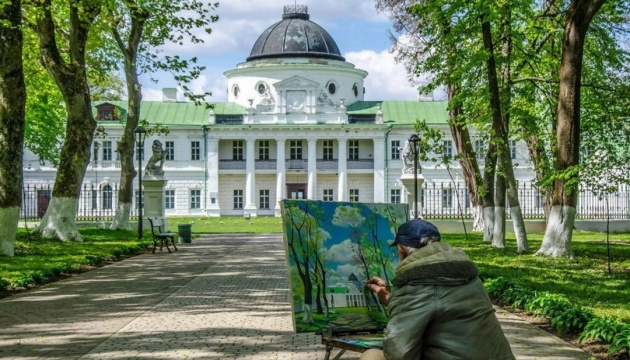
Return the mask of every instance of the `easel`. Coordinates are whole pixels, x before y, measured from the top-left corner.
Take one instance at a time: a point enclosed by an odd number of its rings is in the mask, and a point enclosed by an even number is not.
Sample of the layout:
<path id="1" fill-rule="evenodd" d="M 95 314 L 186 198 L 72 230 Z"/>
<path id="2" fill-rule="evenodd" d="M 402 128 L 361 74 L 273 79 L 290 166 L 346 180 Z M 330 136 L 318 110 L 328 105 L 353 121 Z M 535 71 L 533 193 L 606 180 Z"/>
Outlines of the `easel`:
<path id="1" fill-rule="evenodd" d="M 369 349 L 376 348 L 381 348 L 377 346 L 362 346 L 362 345 L 350 342 L 347 340 L 360 340 L 366 336 L 371 334 L 373 335 L 376 333 L 334 333 L 332 328 L 328 327 L 322 334 L 322 344 L 325 345 L 326 352 L 324 360 L 329 360 L 333 350 L 336 348 L 341 350 L 332 360 L 339 360 L 346 351 L 352 351 L 362 353 Z"/>

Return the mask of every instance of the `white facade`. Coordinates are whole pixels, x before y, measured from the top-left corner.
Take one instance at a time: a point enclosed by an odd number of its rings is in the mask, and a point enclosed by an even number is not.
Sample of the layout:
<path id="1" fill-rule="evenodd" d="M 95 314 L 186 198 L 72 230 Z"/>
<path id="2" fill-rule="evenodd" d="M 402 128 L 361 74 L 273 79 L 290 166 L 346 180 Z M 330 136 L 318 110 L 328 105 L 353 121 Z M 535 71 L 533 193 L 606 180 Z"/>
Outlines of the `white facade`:
<path id="1" fill-rule="evenodd" d="M 400 181 L 403 164 L 397 150 L 414 131 L 413 122 L 420 118 L 445 133 L 445 141 L 450 142 L 455 156 L 455 149 L 446 121 L 447 116 L 445 103 L 428 101 L 388 102 L 364 101 L 364 80 L 368 73 L 341 59 L 340 55 L 306 51 L 303 55 L 266 53 L 263 48 L 262 57 L 242 63 L 224 73 L 228 80 L 228 103 L 216 103 L 213 110 L 190 103 L 178 103 L 172 89 L 165 89 L 164 102 L 143 102 L 141 117 L 151 123 L 158 123 L 170 129 L 168 136 L 148 137 L 144 144 L 151 144 L 154 139 L 160 139 L 168 153 L 164 168 L 167 181 L 165 198 L 167 216 L 279 215 L 279 200 L 290 197 L 320 200 L 375 202 L 407 202 L 406 192 Z M 99 189 L 114 189 L 120 178 L 117 144 L 121 136 L 124 124 L 123 118 L 99 121 L 107 129 L 105 137 L 95 137 L 92 160 L 86 171 L 84 182 Z M 56 173 L 53 167 L 26 150 L 24 160 L 25 184 L 53 185 Z M 532 180 L 526 147 L 519 143 L 514 145 L 514 160 L 517 179 L 524 181 Z M 452 177 L 446 170 L 429 163 L 421 163 L 425 183 L 450 182 Z M 79 204 L 85 208 L 115 206 L 117 195 L 115 191 L 110 195 L 100 195 Z M 118 113 L 124 113 L 126 102 L 96 104 L 97 115 L 105 107 L 121 108 Z M 464 181 L 456 161 L 450 169 L 455 180 Z"/>

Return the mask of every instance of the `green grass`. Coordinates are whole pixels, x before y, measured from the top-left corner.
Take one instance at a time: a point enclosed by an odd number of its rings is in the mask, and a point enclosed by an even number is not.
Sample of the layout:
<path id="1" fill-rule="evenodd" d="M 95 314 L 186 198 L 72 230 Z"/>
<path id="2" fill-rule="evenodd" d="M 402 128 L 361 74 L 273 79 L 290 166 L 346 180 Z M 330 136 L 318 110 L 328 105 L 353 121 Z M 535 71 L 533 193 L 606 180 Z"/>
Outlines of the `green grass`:
<path id="1" fill-rule="evenodd" d="M 572 302 L 592 310 L 599 316 L 614 315 L 630 323 L 630 234 L 611 234 L 612 275 L 608 275 L 605 234 L 575 231 L 572 243 L 576 258 L 572 260 L 561 258 L 536 257 L 532 255 L 540 246 L 543 234 L 529 234 L 530 254 L 518 255 L 513 234 L 508 234 L 506 249 L 496 249 L 482 242 L 482 235 L 478 233 L 469 234 L 469 241 L 461 234 L 444 234 L 443 240 L 463 249 L 477 263 L 481 270 L 500 276 L 513 283 L 535 290 L 565 295 Z M 46 283 L 57 274 L 76 271 L 83 265 L 90 265 L 125 254 L 137 252 L 151 243 L 149 233 L 145 231 L 145 240 L 138 243 L 136 231 L 116 231 L 79 228 L 85 240 L 83 243 L 44 240 L 34 237 L 28 238 L 23 228 L 19 230 L 16 245 L 16 257 L 0 257 L 0 288 L 10 284 L 22 286 L 37 283 Z M 193 222 L 192 231 L 194 237 L 204 233 L 282 233 L 281 219 L 273 217 L 258 217 L 247 220 L 241 217 L 222 217 L 218 218 L 169 218 L 169 230 L 177 232 L 177 223 L 186 224 Z"/>
<path id="2" fill-rule="evenodd" d="M 83 265 L 95 265 L 118 257 L 122 255 L 136 253 L 153 243 L 148 235 L 144 239 L 140 242 L 137 238 L 137 233 L 132 231 L 116 231 L 101 229 L 79 229 L 85 242 L 46 240 L 34 235 L 29 236 L 24 229 L 19 229 L 15 245 L 15 257 L 0 257 L 0 288 L 7 286 L 23 287 L 30 285 L 47 283 L 59 275 L 77 272 Z"/>
<path id="3" fill-rule="evenodd" d="M 511 282 L 533 290 L 565 295 L 571 302 L 593 310 L 597 316 L 615 315 L 625 322 L 630 322 L 630 234 L 613 234 L 610 239 L 611 267 L 612 274 L 608 275 L 607 254 L 605 234 L 575 231 L 572 246 L 575 253 L 575 259 L 541 257 L 532 255 L 540 246 L 544 234 L 528 234 L 531 253 L 518 256 L 513 234 L 508 234 L 506 249 L 495 249 L 491 245 L 482 243 L 482 234 L 469 234 L 470 240 L 466 240 L 463 234 L 443 234 L 443 240 L 463 249 L 478 265 L 481 270 L 502 277 Z"/>
<path id="4" fill-rule="evenodd" d="M 282 222 L 280 218 L 269 216 L 261 216 L 248 219 L 238 216 L 231 217 L 225 216 L 218 218 L 195 218 L 185 217 L 187 218 L 174 217 L 168 218 L 169 231 L 177 232 L 177 224 L 188 224 L 193 223 L 191 230 L 193 235 L 197 234 L 220 233 L 282 233 Z"/>

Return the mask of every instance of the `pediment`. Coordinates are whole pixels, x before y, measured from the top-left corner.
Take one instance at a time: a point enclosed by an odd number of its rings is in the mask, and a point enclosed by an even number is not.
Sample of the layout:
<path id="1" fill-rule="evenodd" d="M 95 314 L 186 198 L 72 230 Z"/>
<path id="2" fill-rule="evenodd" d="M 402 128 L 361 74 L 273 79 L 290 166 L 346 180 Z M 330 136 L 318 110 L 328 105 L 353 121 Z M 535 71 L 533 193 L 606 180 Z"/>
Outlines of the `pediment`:
<path id="1" fill-rule="evenodd" d="M 296 89 L 312 89 L 316 88 L 321 85 L 314 81 L 296 75 L 281 81 L 274 84 L 274 87 L 279 90 Z"/>

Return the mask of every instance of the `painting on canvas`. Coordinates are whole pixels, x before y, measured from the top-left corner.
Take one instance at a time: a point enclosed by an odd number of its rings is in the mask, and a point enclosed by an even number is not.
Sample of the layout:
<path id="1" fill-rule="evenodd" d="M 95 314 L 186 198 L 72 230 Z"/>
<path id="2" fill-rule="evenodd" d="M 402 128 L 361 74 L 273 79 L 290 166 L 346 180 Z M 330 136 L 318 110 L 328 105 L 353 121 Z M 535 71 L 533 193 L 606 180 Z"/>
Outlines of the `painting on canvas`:
<path id="1" fill-rule="evenodd" d="M 379 303 L 375 295 L 364 289 L 365 282 L 373 276 L 380 277 L 390 283 L 398 260 L 396 248 L 388 246 L 394 241 L 396 229 L 408 219 L 408 204 L 371 204 L 351 202 L 330 202 L 303 200 L 283 200 L 281 204 L 285 245 L 292 302 L 294 330 L 298 332 L 319 332 L 329 327 L 338 332 L 378 331 L 383 329 L 387 322 L 387 309 Z"/>

